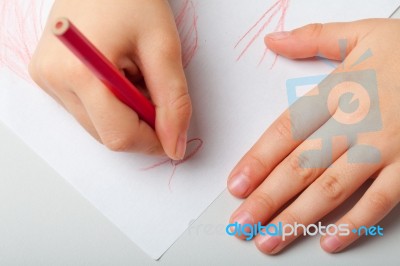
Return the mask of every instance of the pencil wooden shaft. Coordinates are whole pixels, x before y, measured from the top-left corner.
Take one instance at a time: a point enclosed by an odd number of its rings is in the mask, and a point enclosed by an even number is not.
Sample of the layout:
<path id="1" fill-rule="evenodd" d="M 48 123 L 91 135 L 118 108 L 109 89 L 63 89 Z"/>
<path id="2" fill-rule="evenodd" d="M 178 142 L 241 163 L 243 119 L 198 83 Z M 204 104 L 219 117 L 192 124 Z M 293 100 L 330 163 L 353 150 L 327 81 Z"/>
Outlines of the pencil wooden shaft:
<path id="1" fill-rule="evenodd" d="M 57 21 L 53 30 L 54 34 L 98 77 L 112 92 L 118 99 L 127 105 L 137 113 L 139 117 L 154 129 L 155 127 L 155 109 L 151 102 L 125 77 L 118 70 L 81 32 L 68 20 L 64 18 L 62 18 Z"/>

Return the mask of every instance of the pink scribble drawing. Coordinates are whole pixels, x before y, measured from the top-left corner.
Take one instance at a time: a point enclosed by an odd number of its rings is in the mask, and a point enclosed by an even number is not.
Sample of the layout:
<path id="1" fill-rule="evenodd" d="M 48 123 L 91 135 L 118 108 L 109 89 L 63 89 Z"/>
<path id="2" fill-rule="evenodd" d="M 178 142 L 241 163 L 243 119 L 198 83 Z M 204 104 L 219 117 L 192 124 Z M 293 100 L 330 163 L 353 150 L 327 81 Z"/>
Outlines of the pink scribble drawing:
<path id="1" fill-rule="evenodd" d="M 262 15 L 238 41 L 234 47 L 236 49 L 240 49 L 240 53 L 235 61 L 239 61 L 248 51 L 254 43 L 254 42 L 258 40 L 262 33 L 264 33 L 269 26 L 272 26 L 273 20 L 279 13 L 279 18 L 275 27 L 272 31 L 283 31 L 285 27 L 285 21 L 289 4 L 289 0 L 277 0 L 274 4 L 265 11 Z M 259 65 L 263 62 L 269 49 L 265 48 L 258 64 Z M 275 58 L 271 66 L 271 68 L 274 66 L 277 60 L 278 56 L 275 54 Z"/>
<path id="2" fill-rule="evenodd" d="M 29 82 L 34 83 L 29 75 L 27 67 L 31 59 L 43 31 L 42 19 L 43 7 L 43 0 L 30 0 L 26 2 L 19 0 L 1 0 L 0 7 L 0 68 L 5 67 L 12 71 L 21 78 Z M 182 48 L 182 62 L 184 67 L 187 67 L 197 51 L 198 43 L 197 18 L 195 7 L 191 0 L 185 0 L 179 9 L 175 17 L 176 24 L 179 32 Z M 142 169 L 143 170 L 150 170 L 165 164 L 170 163 L 173 167 L 168 184 L 169 188 L 177 167 L 191 158 L 200 150 L 203 145 L 203 141 L 199 138 L 195 138 L 188 141 L 188 151 L 184 159 L 177 161 L 166 159 L 158 163 Z"/>
<path id="3" fill-rule="evenodd" d="M 32 82 L 28 73 L 27 66 L 32 57 L 35 48 L 39 40 L 43 27 L 41 24 L 41 17 L 43 6 L 43 2 L 41 1 L 31 0 L 26 2 L 14 0 L 3 0 L 0 4 L 0 68 L 5 67 L 12 71 L 21 78 L 27 81 Z"/>
<path id="4" fill-rule="evenodd" d="M 158 167 L 162 165 L 170 163 L 173 167 L 172 172 L 169 178 L 168 185 L 168 186 L 171 191 L 171 183 L 172 179 L 175 174 L 177 167 L 178 166 L 184 163 L 193 157 L 199 152 L 203 145 L 203 140 L 199 138 L 192 138 L 194 139 L 190 139 L 187 143 L 187 153 L 184 158 L 185 159 L 179 160 L 165 159 L 152 165 L 142 168 L 139 170 L 147 171 Z"/>
<path id="5" fill-rule="evenodd" d="M 175 20 L 179 34 L 181 42 L 182 50 L 182 62 L 185 69 L 188 66 L 191 60 L 194 56 L 198 47 L 198 39 L 197 20 L 198 18 L 196 12 L 195 6 L 191 0 L 185 0 L 182 5 L 179 9 L 175 16 Z"/>
<path id="6" fill-rule="evenodd" d="M 43 31 L 42 19 L 43 7 L 43 1 L 39 0 L 31 0 L 27 1 L 15 0 L 1 0 L 0 7 L 0 68 L 5 67 L 12 71 L 21 78 L 27 81 L 32 82 L 28 72 L 27 67 L 32 57 L 33 53 Z M 198 46 L 197 15 L 194 4 L 191 0 L 185 0 L 176 14 L 175 19 L 181 40 L 182 50 L 182 64 L 186 68 L 195 54 Z"/>

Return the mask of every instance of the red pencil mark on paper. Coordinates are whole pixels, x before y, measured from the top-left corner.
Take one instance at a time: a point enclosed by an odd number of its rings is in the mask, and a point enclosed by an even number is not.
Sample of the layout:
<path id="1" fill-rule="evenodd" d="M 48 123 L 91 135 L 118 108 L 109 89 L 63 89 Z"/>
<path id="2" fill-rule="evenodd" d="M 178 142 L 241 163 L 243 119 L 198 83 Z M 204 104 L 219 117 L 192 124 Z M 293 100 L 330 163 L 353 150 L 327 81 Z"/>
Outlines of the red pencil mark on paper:
<path id="1" fill-rule="evenodd" d="M 182 61 L 184 68 L 186 68 L 195 54 L 198 46 L 198 42 L 197 17 L 195 6 L 191 0 L 185 0 L 175 16 L 175 20 L 179 34 L 181 42 L 182 50 Z"/>
<path id="2" fill-rule="evenodd" d="M 258 40 L 262 33 L 264 33 L 268 27 L 272 25 L 275 17 L 279 14 L 279 18 L 276 24 L 272 31 L 283 31 L 285 26 L 285 21 L 289 4 L 289 0 L 278 0 L 266 11 L 262 15 L 238 41 L 234 47 L 236 49 L 240 49 L 240 53 L 235 61 L 239 61 L 248 51 L 252 46 L 254 42 Z M 265 48 L 258 64 L 260 65 L 264 60 L 269 49 Z M 276 54 L 271 68 L 275 65 L 278 56 Z"/>
<path id="3" fill-rule="evenodd" d="M 31 0 L 26 2 L 15 0 L 2 0 L 0 7 L 0 67 L 6 67 L 23 79 L 27 81 L 31 81 L 27 68 L 28 64 L 32 57 L 35 48 L 39 40 L 43 28 L 41 24 L 41 18 L 43 3 L 42 1 Z"/>
<path id="4" fill-rule="evenodd" d="M 0 7 L 0 68 L 6 67 L 23 79 L 31 82 L 32 81 L 28 73 L 27 67 L 30 61 L 43 29 L 41 22 L 42 11 L 43 7 L 43 1 L 39 0 L 31 0 L 27 1 L 17 0 L 1 0 Z M 195 54 L 198 46 L 197 15 L 194 4 L 191 0 L 185 0 L 175 16 L 175 19 L 181 40 L 182 52 L 182 64 L 186 68 Z"/>
<path id="5" fill-rule="evenodd" d="M 199 138 L 192 138 L 194 139 L 190 139 L 187 143 L 187 153 L 184 158 L 185 159 L 179 160 L 165 159 L 161 161 L 147 167 L 142 168 L 139 170 L 147 171 L 158 167 L 162 165 L 170 163 L 173 167 L 171 175 L 170 174 L 168 185 L 171 190 L 171 183 L 172 179 L 175 174 L 177 167 L 190 159 L 195 156 L 196 153 L 202 148 L 203 144 L 203 140 Z"/>

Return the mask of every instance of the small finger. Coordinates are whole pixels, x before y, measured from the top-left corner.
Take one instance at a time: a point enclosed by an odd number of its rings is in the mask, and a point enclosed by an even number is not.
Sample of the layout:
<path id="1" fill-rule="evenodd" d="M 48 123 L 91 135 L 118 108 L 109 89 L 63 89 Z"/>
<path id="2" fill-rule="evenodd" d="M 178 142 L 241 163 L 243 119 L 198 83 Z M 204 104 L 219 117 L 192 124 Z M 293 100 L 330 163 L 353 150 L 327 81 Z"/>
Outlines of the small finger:
<path id="1" fill-rule="evenodd" d="M 307 226 L 319 220 L 339 205 L 358 189 L 363 183 L 381 167 L 381 163 L 348 163 L 348 155 L 354 147 L 352 147 L 349 151 L 344 154 L 314 182 L 288 207 L 279 214 L 271 223 L 276 224 L 282 222 L 284 229 L 290 225 L 294 227 L 295 223 Z M 269 235 L 266 236 L 258 235 L 255 240 L 256 245 L 260 251 L 269 254 L 273 254 L 277 253 L 283 249 L 303 233 L 302 228 L 299 228 L 297 237 L 295 234 L 288 234 L 285 238 L 277 236 L 270 237 Z M 359 154 L 359 160 L 365 162 L 369 162 L 369 154 Z"/>
<path id="2" fill-rule="evenodd" d="M 331 140 L 333 149 L 323 147 L 324 143 L 318 140 L 308 139 L 301 144 L 277 166 L 263 183 L 258 186 L 233 214 L 230 222 L 247 223 L 253 224 L 258 222 L 265 223 L 283 206 L 307 187 L 324 172 L 327 167 L 328 167 L 348 149 L 347 139 L 338 137 Z M 324 130 L 324 126 L 315 133 L 320 136 Z"/>
<path id="3" fill-rule="evenodd" d="M 346 224 L 349 230 L 348 234 L 340 235 L 341 234 L 323 236 L 321 239 L 321 247 L 326 251 L 331 253 L 341 251 L 365 234 L 380 236 L 384 234 L 383 229 L 379 225 L 372 227 L 375 225 L 385 217 L 400 201 L 400 164 L 398 163 L 388 166 L 383 169 L 370 187 L 356 205 L 336 223 L 336 226 Z"/>
<path id="4" fill-rule="evenodd" d="M 293 150 L 329 120 L 337 107 L 337 102 L 331 105 L 331 111 L 328 107 L 328 100 L 325 91 L 329 86 L 329 75 L 326 80 L 322 82 L 290 106 L 266 131 L 256 143 L 237 164 L 228 177 L 228 188 L 234 196 L 242 198 L 247 196 L 271 173 L 273 169 L 289 155 Z"/>

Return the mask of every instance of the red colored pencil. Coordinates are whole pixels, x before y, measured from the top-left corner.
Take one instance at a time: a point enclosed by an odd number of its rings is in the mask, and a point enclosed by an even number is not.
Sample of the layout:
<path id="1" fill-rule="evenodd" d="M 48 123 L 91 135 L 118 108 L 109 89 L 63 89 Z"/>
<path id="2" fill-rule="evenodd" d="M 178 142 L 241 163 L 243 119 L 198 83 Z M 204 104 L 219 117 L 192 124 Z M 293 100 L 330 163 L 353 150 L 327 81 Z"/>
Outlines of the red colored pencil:
<path id="1" fill-rule="evenodd" d="M 60 18 L 55 23 L 53 29 L 53 33 L 83 62 L 112 92 L 117 98 L 128 106 L 137 113 L 139 117 L 154 129 L 155 127 L 155 109 L 151 102 L 124 76 L 119 71 L 70 21 L 65 18 Z"/>

